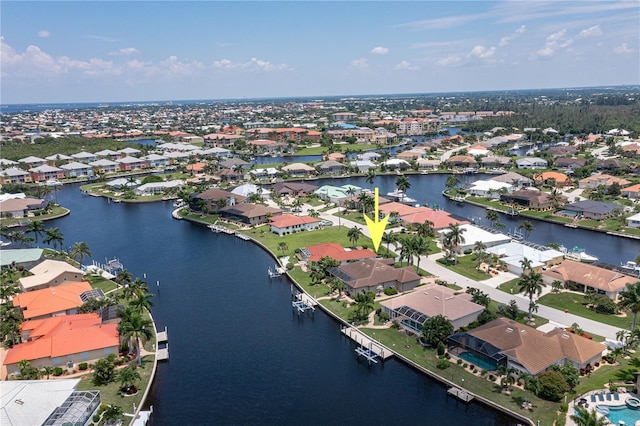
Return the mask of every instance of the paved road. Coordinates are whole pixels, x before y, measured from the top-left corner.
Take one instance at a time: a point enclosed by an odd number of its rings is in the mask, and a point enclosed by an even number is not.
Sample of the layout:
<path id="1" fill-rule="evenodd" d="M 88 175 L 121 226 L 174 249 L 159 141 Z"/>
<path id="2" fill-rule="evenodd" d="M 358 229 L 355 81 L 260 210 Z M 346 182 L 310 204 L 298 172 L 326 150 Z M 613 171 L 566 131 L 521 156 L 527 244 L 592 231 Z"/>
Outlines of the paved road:
<path id="1" fill-rule="evenodd" d="M 461 275 L 435 262 L 441 255 L 435 254 L 430 256 L 420 256 L 420 267 L 439 278 L 458 285 L 464 288 L 469 287 L 477 288 L 488 294 L 495 301 L 506 304 L 515 299 L 518 306 L 522 311 L 528 311 L 529 299 L 522 294 L 509 294 L 497 289 L 497 285 L 518 277 L 509 273 L 505 273 L 491 279 L 480 282 Z M 583 330 L 609 339 L 616 340 L 616 333 L 622 329 L 605 324 L 543 305 L 539 305 L 537 315 L 564 326 L 570 326 L 574 323 L 578 323 Z M 335 216 L 339 209 L 334 209 L 320 214 L 323 219 L 330 220 L 336 224 L 340 223 L 347 228 L 355 226 L 362 228 L 363 234 L 370 237 L 367 227 L 344 218 Z"/>

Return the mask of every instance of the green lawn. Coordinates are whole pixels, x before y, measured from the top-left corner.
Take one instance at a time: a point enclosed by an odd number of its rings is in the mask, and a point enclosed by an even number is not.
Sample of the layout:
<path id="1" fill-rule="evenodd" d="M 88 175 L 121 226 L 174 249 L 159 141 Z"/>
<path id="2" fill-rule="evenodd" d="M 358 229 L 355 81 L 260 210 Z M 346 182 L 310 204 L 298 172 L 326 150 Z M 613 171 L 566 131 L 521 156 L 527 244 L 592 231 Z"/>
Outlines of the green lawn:
<path id="1" fill-rule="evenodd" d="M 634 228 L 626 227 L 621 230 L 624 231 L 624 233 L 635 235 L 640 235 L 640 228 Z"/>
<path id="2" fill-rule="evenodd" d="M 339 148 L 341 152 L 348 150 L 356 152 L 360 152 L 370 150 L 375 150 L 377 146 L 369 144 L 339 144 L 341 145 L 334 145 Z M 296 149 L 295 156 L 310 155 L 318 155 L 326 153 L 328 151 L 328 147 L 324 146 L 317 147 L 312 147 L 304 148 L 297 150 Z"/>
<path id="3" fill-rule="evenodd" d="M 10 226 L 27 221 L 44 221 L 57 218 L 66 214 L 69 212 L 69 209 L 59 206 L 53 206 L 48 213 L 36 216 L 23 218 L 0 218 L 0 223 L 4 226 Z M 30 236 L 29 234 L 26 236 Z"/>
<path id="4" fill-rule="evenodd" d="M 111 291 L 116 289 L 117 287 L 116 283 L 110 280 L 108 280 L 100 276 L 95 276 L 87 275 L 85 277 L 92 287 L 101 289 L 105 294 Z"/>
<path id="5" fill-rule="evenodd" d="M 447 261 L 443 258 L 437 260 L 437 262 L 450 269 L 462 275 L 467 277 L 478 281 L 482 281 L 488 279 L 492 277 L 491 275 L 477 269 L 477 262 L 475 261 L 476 255 L 468 255 L 466 256 L 459 256 L 456 264 Z"/>
<path id="6" fill-rule="evenodd" d="M 537 300 L 540 304 L 561 310 L 568 309 L 570 313 L 593 320 L 620 328 L 631 329 L 632 316 L 628 315 L 625 317 L 601 314 L 589 309 L 582 304 L 584 300 L 584 296 L 580 294 L 565 292 L 559 293 L 552 293 L 542 296 Z"/>
<path id="7" fill-rule="evenodd" d="M 102 403 L 120 406 L 125 413 L 133 413 L 133 403 L 139 408 L 144 391 L 149 384 L 153 366 L 154 356 L 144 356 L 142 367 L 137 370 L 141 377 L 141 381 L 135 384 L 140 390 L 135 396 L 122 397 L 120 393 L 120 384 L 116 381 L 110 383 L 104 386 L 97 386 L 93 384 L 93 374 L 88 372 L 78 384 L 78 390 L 82 391 L 87 390 L 99 390 Z M 126 425 L 132 422 L 133 418 L 123 416 L 121 418 Z"/>
<path id="8" fill-rule="evenodd" d="M 516 278 L 517 279 L 514 279 L 499 285 L 497 288 L 502 291 L 507 293 L 514 294 L 518 294 L 519 285 L 518 283 L 520 279 Z"/>
<path id="9" fill-rule="evenodd" d="M 592 372 L 589 376 L 581 377 L 578 385 L 575 390 L 575 396 L 581 395 L 591 390 L 604 389 L 604 385 L 610 382 L 620 382 L 620 374 L 623 370 L 630 369 L 637 371 L 640 366 L 640 361 L 637 357 L 635 358 L 626 359 L 619 356 L 617 365 L 605 364 L 601 365 L 596 371 Z M 628 385 L 626 388 L 631 389 L 634 385 Z"/>

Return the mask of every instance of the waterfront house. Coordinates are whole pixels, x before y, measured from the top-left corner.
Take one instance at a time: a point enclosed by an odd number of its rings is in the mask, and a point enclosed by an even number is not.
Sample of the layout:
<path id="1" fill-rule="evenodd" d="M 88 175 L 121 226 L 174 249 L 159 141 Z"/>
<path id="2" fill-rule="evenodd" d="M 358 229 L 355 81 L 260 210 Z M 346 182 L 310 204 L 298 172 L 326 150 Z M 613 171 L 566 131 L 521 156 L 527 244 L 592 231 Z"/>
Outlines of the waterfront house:
<path id="1" fill-rule="evenodd" d="M 380 157 L 382 155 L 378 153 L 373 151 L 369 151 L 358 154 L 356 157 L 358 160 L 371 161 L 378 161 Z"/>
<path id="2" fill-rule="evenodd" d="M 29 169 L 31 176 L 31 180 L 34 182 L 45 182 L 49 180 L 56 180 L 61 179 L 65 177 L 65 173 L 63 169 L 56 167 L 50 166 L 45 164 L 34 168 Z"/>
<path id="3" fill-rule="evenodd" d="M 94 292 L 91 286 L 88 282 L 70 282 L 53 287 L 50 287 L 18 294 L 12 300 L 13 306 L 21 308 L 25 320 L 34 320 L 47 318 L 49 317 L 77 313 L 77 308 L 81 306 L 88 299 L 90 294 L 95 298 L 105 297 L 102 291 L 98 289 Z"/>
<path id="4" fill-rule="evenodd" d="M 542 272 L 544 282 L 549 286 L 554 280 L 559 280 L 566 286 L 577 289 L 584 292 L 593 291 L 600 294 L 604 294 L 612 300 L 616 300 L 620 292 L 624 290 L 628 285 L 635 283 L 637 279 L 619 272 L 567 259 L 560 264 Z"/>
<path id="5" fill-rule="evenodd" d="M 463 292 L 458 292 L 445 286 L 430 284 L 425 286 L 417 288 L 413 291 L 381 302 L 382 311 L 388 314 L 390 319 L 397 322 L 401 328 L 411 333 L 421 335 L 423 331 L 423 324 L 429 318 L 440 315 L 446 317 L 456 330 L 477 321 L 478 317 L 484 310 L 484 306 L 473 302 L 470 294 Z"/>
<path id="6" fill-rule="evenodd" d="M 416 161 L 419 170 L 437 170 L 439 169 L 441 164 L 440 160 L 431 159 L 423 158 L 418 158 Z"/>
<path id="7" fill-rule="evenodd" d="M 411 167 L 410 163 L 405 160 L 395 158 L 391 158 L 391 159 L 385 161 L 381 163 L 381 168 L 385 168 L 391 170 L 405 170 L 410 168 Z"/>
<path id="8" fill-rule="evenodd" d="M 47 163 L 46 159 L 41 158 L 34 156 L 29 156 L 18 160 L 19 163 L 28 167 L 32 168 L 44 165 Z"/>
<path id="9" fill-rule="evenodd" d="M 229 158 L 219 162 L 219 167 L 236 170 L 249 169 L 252 164 L 239 158 Z"/>
<path id="10" fill-rule="evenodd" d="M 562 263 L 564 259 L 564 254 L 557 250 L 541 246 L 532 246 L 513 241 L 507 243 L 488 248 L 485 252 L 498 256 L 501 262 L 507 266 L 509 272 L 519 276 L 523 273 L 522 261 L 527 258 L 531 263 L 531 267 L 534 271 L 539 272 L 546 268 Z"/>
<path id="11" fill-rule="evenodd" d="M 356 202 L 358 195 L 362 192 L 362 188 L 351 185 L 336 186 L 330 185 L 324 185 L 318 189 L 313 193 L 319 198 L 326 201 L 337 204 L 341 204 L 348 199 Z"/>
<path id="12" fill-rule="evenodd" d="M 33 291 L 55 286 L 69 282 L 82 282 L 85 273 L 81 270 L 63 261 L 46 259 L 29 270 L 29 272 L 34 275 L 19 278 L 18 283 L 23 292 Z"/>
<path id="13" fill-rule="evenodd" d="M 346 168 L 345 164 L 332 160 L 327 160 L 316 164 L 316 167 L 319 172 L 323 174 L 339 174 L 343 173 Z"/>
<path id="14" fill-rule="evenodd" d="M 193 156 L 193 152 L 186 152 L 175 151 L 171 152 L 168 152 L 163 154 L 163 156 L 168 158 L 170 163 L 171 164 L 180 164 L 185 163 Z"/>
<path id="15" fill-rule="evenodd" d="M 347 156 L 339 152 L 332 152 L 334 153 L 330 153 L 326 156 L 326 160 L 331 160 L 336 161 L 342 163 L 347 159 Z"/>
<path id="16" fill-rule="evenodd" d="M 101 318 L 95 313 L 88 314 L 66 315 L 33 321 L 27 321 L 21 325 L 21 331 L 29 333 L 29 341 L 16 345 L 9 349 L 3 363 L 6 367 L 9 374 L 19 373 L 19 363 L 23 360 L 29 361 L 31 365 L 39 369 L 46 367 L 64 367 L 73 369 L 75 365 L 83 362 L 92 363 L 111 354 L 118 354 L 120 342 L 117 323 L 103 324 Z"/>
<path id="17" fill-rule="evenodd" d="M 289 174 L 291 176 L 305 177 L 316 174 L 316 170 L 314 167 L 307 165 L 303 163 L 292 163 L 282 167 L 281 168 L 282 171 Z"/>
<path id="18" fill-rule="evenodd" d="M 241 222 L 248 225 L 256 225 L 268 222 L 270 218 L 277 216 L 282 214 L 282 210 L 258 204 L 246 203 L 242 203 L 221 208 L 219 211 L 224 218 L 234 221 Z"/>
<path id="19" fill-rule="evenodd" d="M 574 170 L 578 168 L 586 166 L 587 160 L 583 158 L 578 158 L 563 157 L 557 158 L 554 162 L 554 167 L 561 169 Z"/>
<path id="20" fill-rule="evenodd" d="M 407 225 L 418 226 L 425 223 L 429 223 L 430 228 L 435 231 L 437 231 L 448 228 L 452 224 L 456 224 L 460 225 L 469 223 L 466 221 L 461 221 L 452 217 L 449 213 L 443 210 L 435 210 L 425 207 L 409 207 L 409 209 L 399 211 L 399 219 L 405 227 Z"/>
<path id="21" fill-rule="evenodd" d="M 60 168 L 64 170 L 65 176 L 71 178 L 78 177 L 82 177 L 84 176 L 89 177 L 94 175 L 94 171 L 91 165 L 86 164 L 78 162 L 72 162 L 70 163 L 61 165 Z"/>
<path id="22" fill-rule="evenodd" d="M 630 168 L 629 164 L 624 162 L 617 159 L 608 159 L 604 160 L 596 162 L 596 170 L 622 170 L 626 171 Z"/>
<path id="23" fill-rule="evenodd" d="M 627 227 L 634 228 L 640 228 L 640 213 L 638 213 L 633 215 L 626 218 L 627 226 Z"/>
<path id="24" fill-rule="evenodd" d="M 506 318 L 500 318 L 468 331 L 456 333 L 448 338 L 448 351 L 453 355 L 464 357 L 464 353 L 468 352 L 497 366 L 501 365 L 508 368 L 512 367 L 520 371 L 535 375 L 547 370 L 554 365 L 564 366 L 572 365 L 579 369 L 584 369 L 594 366 L 596 362 L 600 362 L 603 353 L 606 349 L 605 345 L 568 332 L 563 329 L 557 328 L 545 333 L 536 329 Z"/>
<path id="25" fill-rule="evenodd" d="M 12 380 L 3 382 L 0 397 L 0 423 L 4 425 L 49 425 L 51 420 L 61 425 L 74 424 L 82 425 L 91 424 L 91 419 L 96 413 L 101 404 L 100 390 L 77 391 L 81 378 L 76 379 L 54 380 Z M 11 374 L 19 374 L 19 370 Z"/>
<path id="26" fill-rule="evenodd" d="M 143 159 L 131 156 L 126 156 L 116 160 L 120 165 L 120 171 L 132 171 L 144 169 L 146 168 L 146 161 Z"/>
<path id="27" fill-rule="evenodd" d="M 71 155 L 72 159 L 79 162 L 86 163 L 92 162 L 97 160 L 98 158 L 96 154 L 91 153 L 83 151 L 78 153 Z"/>
<path id="28" fill-rule="evenodd" d="M 229 146 L 233 145 L 237 141 L 244 140 L 246 136 L 242 135 L 222 133 L 213 133 L 204 136 L 204 145 L 207 147 L 218 147 Z"/>
<path id="29" fill-rule="evenodd" d="M 450 169 L 478 169 L 478 163 L 474 157 L 467 155 L 454 155 L 444 161 Z"/>
<path id="30" fill-rule="evenodd" d="M 127 178 L 117 178 L 106 183 L 105 185 L 110 189 L 115 191 L 120 190 L 127 187 L 132 188 L 139 186 L 141 182 L 137 178 L 131 181 Z"/>
<path id="31" fill-rule="evenodd" d="M 259 139 L 257 140 L 252 140 L 247 142 L 247 145 L 251 148 L 253 152 L 260 154 L 269 154 L 277 152 L 287 146 L 283 143 L 265 139 Z"/>
<path id="32" fill-rule="evenodd" d="M 247 197 L 216 188 L 212 188 L 210 189 L 198 194 L 194 197 L 197 199 L 203 200 L 205 203 L 204 207 L 211 212 L 218 212 L 222 207 L 233 206 L 237 203 L 241 203 L 245 201 Z"/>
<path id="33" fill-rule="evenodd" d="M 539 173 L 533 175 L 534 182 L 538 185 L 544 184 L 561 186 L 561 187 L 573 185 L 573 181 L 566 174 L 559 172 L 551 171 Z"/>
<path id="34" fill-rule="evenodd" d="M 95 172 L 103 174 L 110 173 L 114 173 L 120 170 L 120 163 L 109 159 L 103 158 L 96 161 L 89 163 L 89 166 L 93 167 Z"/>
<path id="35" fill-rule="evenodd" d="M 639 199 L 640 197 L 640 184 L 636 184 L 625 188 L 621 190 L 621 195 L 633 199 Z"/>
<path id="36" fill-rule="evenodd" d="M 153 153 L 146 156 L 141 157 L 141 161 L 142 160 L 146 161 L 147 167 L 153 168 L 160 167 L 164 167 L 169 165 L 169 158 L 158 154 Z"/>
<path id="37" fill-rule="evenodd" d="M 131 147 L 127 147 L 116 151 L 121 154 L 120 155 L 121 157 L 134 156 L 138 155 L 142 152 L 138 149 L 136 149 Z"/>
<path id="38" fill-rule="evenodd" d="M 536 157 L 527 157 L 516 160 L 516 165 L 518 169 L 544 169 L 548 167 L 548 162 L 542 158 Z"/>
<path id="39" fill-rule="evenodd" d="M 230 191 L 233 194 L 240 195 L 245 197 L 249 197 L 255 194 L 266 199 L 271 197 L 270 191 L 254 184 L 249 183 L 245 183 L 237 187 Z"/>
<path id="40" fill-rule="evenodd" d="M 467 154 L 474 157 L 491 155 L 492 153 L 488 148 L 480 144 L 477 144 L 467 148 Z"/>
<path id="41" fill-rule="evenodd" d="M 352 261 L 368 258 L 374 258 L 378 255 L 370 249 L 359 249 L 345 248 L 337 243 L 323 243 L 321 244 L 300 248 L 301 256 L 308 262 L 318 262 L 325 257 L 329 257 L 337 261 L 342 265 Z"/>
<path id="42" fill-rule="evenodd" d="M 47 159 L 47 164 L 51 166 L 57 166 L 57 165 L 66 163 L 75 160 L 74 157 L 62 154 L 55 154 L 45 157 L 46 161 Z"/>
<path id="43" fill-rule="evenodd" d="M 282 172 L 275 168 L 271 167 L 272 168 L 263 168 L 253 169 L 249 172 L 252 177 L 256 179 L 274 178 L 282 174 Z"/>
<path id="44" fill-rule="evenodd" d="M 276 195 L 281 196 L 285 195 L 297 197 L 302 196 L 306 196 L 311 194 L 315 192 L 318 188 L 317 186 L 305 183 L 289 182 L 279 182 L 274 184 L 272 188 Z"/>
<path id="45" fill-rule="evenodd" d="M 28 183 L 32 181 L 31 175 L 27 172 L 17 168 L 12 167 L 4 170 L 0 171 L 0 184 L 5 184 L 9 183 L 16 184 Z"/>
<path id="46" fill-rule="evenodd" d="M 608 187 L 616 183 L 621 187 L 628 185 L 631 183 L 629 180 L 606 174 L 596 174 L 580 180 L 579 181 L 579 189 L 594 189 L 599 186 L 603 186 Z"/>
<path id="47" fill-rule="evenodd" d="M 175 193 L 184 183 L 184 180 L 173 180 L 169 181 L 157 182 L 152 182 L 141 185 L 134 190 L 136 195 L 143 196 L 162 194 L 173 189 Z"/>
<path id="48" fill-rule="evenodd" d="M 43 249 L 37 248 L 20 248 L 12 249 L 4 246 L 0 252 L 0 267 L 21 267 L 28 270 L 34 266 L 42 260 Z"/>
<path id="49" fill-rule="evenodd" d="M 592 200 L 584 200 L 565 205 L 563 210 L 574 212 L 578 216 L 588 219 L 599 220 L 605 219 L 612 216 L 621 211 L 623 206 L 613 203 L 608 203 Z"/>
<path id="50" fill-rule="evenodd" d="M 197 151 L 197 154 L 203 157 L 226 158 L 230 158 L 232 155 L 232 151 L 224 148 L 216 147 L 211 148 Z"/>
<path id="51" fill-rule="evenodd" d="M 33 213 L 43 211 L 46 209 L 49 204 L 47 200 L 30 197 L 25 197 L 23 198 L 13 198 L 4 200 L 0 202 L 0 212 L 4 217 L 17 218 L 22 218 L 33 215 Z"/>
<path id="52" fill-rule="evenodd" d="M 374 170 L 378 167 L 375 163 L 370 160 L 356 160 L 349 163 L 350 167 L 357 169 L 360 172 L 366 172 L 370 169 L 374 169 Z"/>
<path id="53" fill-rule="evenodd" d="M 115 151 L 109 149 L 105 149 L 95 153 L 95 154 L 99 159 L 116 160 L 116 159 L 121 157 L 121 154 Z"/>
<path id="54" fill-rule="evenodd" d="M 518 173 L 514 172 L 508 172 L 503 174 L 491 177 L 489 180 L 500 182 L 509 183 L 511 184 L 515 187 L 513 188 L 530 186 L 533 181 L 529 178 Z"/>
<path id="55" fill-rule="evenodd" d="M 510 183 L 500 182 L 492 180 L 479 180 L 472 183 L 466 190 L 468 194 L 475 195 L 481 197 L 486 197 L 495 199 L 499 198 L 500 194 L 505 193 L 511 192 L 513 190 L 513 186 Z"/>
<path id="56" fill-rule="evenodd" d="M 0 158 L 0 170 L 2 170 L 6 168 L 17 167 L 19 163 L 18 162 L 6 159 Z"/>
<path id="57" fill-rule="evenodd" d="M 506 194 L 501 194 L 500 199 L 503 203 L 525 207 L 532 210 L 546 210 L 556 208 L 554 201 L 548 193 L 540 191 L 536 189 L 522 189 Z M 558 205 L 562 205 L 566 203 L 567 197 L 560 194 L 558 202 Z"/>
<path id="58" fill-rule="evenodd" d="M 307 216 L 298 216 L 290 214 L 282 214 L 282 215 L 271 217 L 269 221 L 271 232 L 272 232 L 280 236 L 291 234 L 304 231 L 311 231 L 321 227 L 321 221 L 320 219 Z"/>
<path id="59" fill-rule="evenodd" d="M 504 156 L 496 156 L 490 155 L 482 158 L 481 161 L 481 166 L 485 168 L 508 168 L 511 162 L 511 158 Z"/>
<path id="60" fill-rule="evenodd" d="M 458 246 L 458 252 L 461 253 L 468 249 L 473 249 L 476 242 L 480 241 L 488 248 L 498 245 L 507 243 L 511 241 L 511 237 L 497 232 L 490 232 L 471 224 L 464 224 L 459 226 L 462 231 L 463 229 L 462 236 L 465 241 Z M 450 230 L 446 228 L 438 232 L 440 233 L 440 241 L 443 242 Z"/>
<path id="61" fill-rule="evenodd" d="M 414 289 L 421 281 L 421 277 L 415 273 L 412 267 L 408 266 L 400 268 L 393 267 L 394 259 L 372 259 L 370 258 L 332 268 L 328 272 L 346 284 L 347 291 L 352 297 L 359 292 L 371 292 L 375 293 L 382 291 L 386 288 L 393 288 L 400 292 L 408 291 Z"/>

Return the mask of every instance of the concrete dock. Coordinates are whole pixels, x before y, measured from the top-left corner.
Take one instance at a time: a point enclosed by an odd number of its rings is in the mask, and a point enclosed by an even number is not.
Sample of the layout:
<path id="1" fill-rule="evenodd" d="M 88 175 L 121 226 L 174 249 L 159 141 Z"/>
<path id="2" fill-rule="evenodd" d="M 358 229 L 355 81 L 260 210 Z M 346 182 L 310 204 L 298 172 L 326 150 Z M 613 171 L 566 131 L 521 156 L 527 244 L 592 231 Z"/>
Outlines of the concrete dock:
<path id="1" fill-rule="evenodd" d="M 363 347 L 367 349 L 383 360 L 385 360 L 393 356 L 393 353 L 383 347 L 378 343 L 374 341 L 368 336 L 357 329 L 353 327 L 342 327 L 341 331 L 344 335 L 348 337 Z"/>

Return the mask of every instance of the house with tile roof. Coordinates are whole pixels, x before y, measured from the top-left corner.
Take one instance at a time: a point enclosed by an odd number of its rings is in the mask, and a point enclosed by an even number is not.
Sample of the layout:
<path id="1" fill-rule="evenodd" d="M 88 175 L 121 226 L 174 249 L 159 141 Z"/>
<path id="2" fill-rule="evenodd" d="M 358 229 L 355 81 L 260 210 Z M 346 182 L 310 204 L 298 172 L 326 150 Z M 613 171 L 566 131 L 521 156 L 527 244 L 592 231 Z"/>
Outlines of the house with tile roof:
<path id="1" fill-rule="evenodd" d="M 64 170 L 65 177 L 71 177 L 92 176 L 94 175 L 94 171 L 92 166 L 84 163 L 74 161 L 67 164 L 60 165 L 60 168 Z"/>
<path id="2" fill-rule="evenodd" d="M 72 368 L 76 364 L 84 362 L 91 363 L 112 354 L 118 354 L 120 342 L 117 323 L 103 324 L 101 318 L 95 313 L 88 314 L 66 315 L 53 317 L 35 321 L 26 321 L 21 326 L 21 331 L 28 331 L 29 341 L 18 344 L 9 349 L 3 363 L 6 367 L 9 375 L 20 373 L 18 365 L 21 360 L 27 360 L 35 367 L 39 369 L 47 366 Z"/>
<path id="3" fill-rule="evenodd" d="M 614 203 L 608 203 L 592 200 L 584 200 L 565 205 L 563 210 L 574 212 L 578 215 L 587 219 L 599 220 L 608 218 L 615 215 L 617 211 L 621 211 L 624 206 Z"/>
<path id="4" fill-rule="evenodd" d="M 255 225 L 265 223 L 271 218 L 282 214 L 282 209 L 265 206 L 260 204 L 245 203 L 241 203 L 221 208 L 219 211 L 223 217 L 233 221 L 241 222 L 250 225 Z"/>
<path id="5" fill-rule="evenodd" d="M 0 171 L 0 184 L 15 183 L 28 183 L 32 181 L 31 175 L 27 172 L 23 170 L 13 167 Z"/>
<path id="6" fill-rule="evenodd" d="M 269 221 L 271 232 L 272 232 L 280 236 L 306 231 L 311 231 L 320 228 L 322 220 L 308 216 L 298 216 L 290 214 L 282 214 L 282 215 L 271 217 Z"/>
<path id="7" fill-rule="evenodd" d="M 30 197 L 26 197 L 24 198 L 18 198 L 8 199 L 0 202 L 0 212 L 4 217 L 19 218 L 27 217 L 31 213 L 45 210 L 49 203 L 47 200 Z"/>
<path id="8" fill-rule="evenodd" d="M 22 291 L 27 292 L 38 290 L 49 287 L 53 287 L 68 282 L 83 282 L 84 271 L 74 267 L 66 262 L 57 260 L 46 259 L 41 262 L 29 270 L 33 275 L 20 278 L 18 283 Z"/>
<path id="9" fill-rule="evenodd" d="M 388 314 L 390 319 L 398 322 L 402 328 L 411 333 L 422 334 L 424 322 L 430 317 L 441 315 L 447 318 L 456 330 L 477 321 L 478 317 L 485 309 L 483 305 L 472 302 L 472 295 L 464 292 L 457 292 L 447 287 L 434 284 L 430 284 L 419 288 L 414 291 L 381 302 L 382 310 Z"/>
<path id="10" fill-rule="evenodd" d="M 548 285 L 557 280 L 561 281 L 564 285 L 570 284 L 576 286 L 585 293 L 592 291 L 605 295 L 611 299 L 616 300 L 619 294 L 629 285 L 638 281 L 637 278 L 615 271 L 567 259 L 560 264 L 542 272 L 543 281 Z"/>
<path id="11" fill-rule="evenodd" d="M 341 264 L 345 264 L 350 261 L 358 260 L 368 258 L 374 258 L 378 256 L 376 253 L 369 249 L 359 249 L 345 248 L 337 243 L 325 243 L 321 244 L 301 248 L 301 253 L 304 259 L 309 262 L 318 262 L 324 257 L 329 257 L 337 261 Z"/>
<path id="12" fill-rule="evenodd" d="M 621 189 L 621 195 L 633 199 L 639 199 L 640 197 L 640 184 L 637 184 Z"/>
<path id="13" fill-rule="evenodd" d="M 63 169 L 56 167 L 50 166 L 45 164 L 34 168 L 29 169 L 30 174 L 32 182 L 44 182 L 50 180 L 56 180 L 65 178 L 65 173 Z"/>
<path id="14" fill-rule="evenodd" d="M 579 180 L 579 189 L 593 189 L 599 186 L 603 186 L 608 187 L 616 183 L 622 187 L 630 184 L 631 182 L 629 180 L 606 174 L 596 174 L 583 179 Z"/>
<path id="15" fill-rule="evenodd" d="M 241 203 L 245 201 L 247 197 L 216 188 L 211 188 L 196 195 L 195 198 L 205 201 L 205 206 L 209 211 L 216 212 L 220 209 L 227 206 L 232 206 L 238 203 Z"/>
<path id="16" fill-rule="evenodd" d="M 552 171 L 548 171 L 532 175 L 536 184 L 547 184 L 554 183 L 559 186 L 569 186 L 573 185 L 573 180 L 564 173 Z"/>
<path id="17" fill-rule="evenodd" d="M 532 375 L 536 375 L 547 370 L 554 365 L 564 366 L 572 365 L 579 369 L 586 369 L 602 359 L 603 352 L 607 349 L 605 345 L 558 328 L 545 333 L 536 329 L 506 318 L 500 318 L 468 331 L 456 333 L 448 338 L 448 352 L 457 356 L 465 352 L 469 352 L 498 366 L 512 367 Z"/>
<path id="18" fill-rule="evenodd" d="M 546 210 L 555 208 L 555 205 L 552 199 L 548 193 L 534 189 L 520 189 L 507 194 L 501 194 L 500 199 L 503 203 L 516 205 L 528 208 L 532 210 Z M 559 205 L 565 204 L 567 200 L 567 196 L 561 195 L 559 197 Z"/>
<path id="19" fill-rule="evenodd" d="M 415 273 L 412 267 L 408 266 L 401 268 L 397 268 L 393 267 L 394 259 L 372 259 L 370 258 L 332 268 L 328 272 L 340 280 L 345 284 L 348 293 L 352 296 L 359 292 L 371 292 L 375 293 L 386 288 L 393 288 L 400 292 L 402 292 L 414 289 L 421 281 L 421 277 Z"/>
<path id="20" fill-rule="evenodd" d="M 24 320 L 33 320 L 68 314 L 73 314 L 77 313 L 77 308 L 81 306 L 84 302 L 82 297 L 83 293 L 87 297 L 92 291 L 91 285 L 87 282 L 70 282 L 59 286 L 51 287 L 19 294 L 12 299 L 13 305 L 22 309 Z M 99 289 L 94 293 L 98 296 L 105 296 Z"/>
<path id="21" fill-rule="evenodd" d="M 291 182 L 279 182 L 274 184 L 272 188 L 275 193 L 279 196 L 285 195 L 292 196 L 301 196 L 310 195 L 318 189 L 318 186 L 313 185 L 305 183 Z"/>

